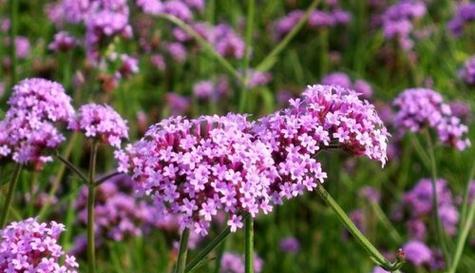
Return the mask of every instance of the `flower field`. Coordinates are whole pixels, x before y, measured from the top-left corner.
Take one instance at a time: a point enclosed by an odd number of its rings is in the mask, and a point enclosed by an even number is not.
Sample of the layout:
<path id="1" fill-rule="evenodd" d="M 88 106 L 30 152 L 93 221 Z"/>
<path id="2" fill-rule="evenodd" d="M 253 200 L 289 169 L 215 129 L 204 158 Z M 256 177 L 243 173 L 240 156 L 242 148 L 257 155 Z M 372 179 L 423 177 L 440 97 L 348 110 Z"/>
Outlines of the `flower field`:
<path id="1" fill-rule="evenodd" d="M 0 0 L 0 273 L 182 273 L 189 272 L 236 273 L 359 272 L 363 273 L 406 272 L 472 272 L 475 267 L 475 153 L 474 149 L 475 65 L 475 3 L 467 0 L 289 0 L 275 1 L 253 0 Z"/>

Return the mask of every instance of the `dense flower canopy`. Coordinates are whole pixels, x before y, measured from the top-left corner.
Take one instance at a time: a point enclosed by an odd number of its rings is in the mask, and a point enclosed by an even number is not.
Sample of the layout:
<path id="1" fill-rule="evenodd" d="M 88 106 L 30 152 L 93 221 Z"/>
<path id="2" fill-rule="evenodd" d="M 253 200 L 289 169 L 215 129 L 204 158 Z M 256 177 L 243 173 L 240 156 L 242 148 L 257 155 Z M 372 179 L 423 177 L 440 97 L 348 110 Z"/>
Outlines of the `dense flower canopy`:
<path id="1" fill-rule="evenodd" d="M 204 116 L 191 120 L 180 117 L 174 117 L 164 120 L 150 128 L 142 140 L 115 154 L 120 163 L 119 171 L 130 171 L 140 193 L 152 195 L 163 215 L 179 214 L 181 226 L 190 228 L 197 233 L 206 234 L 213 216 L 221 210 L 229 214 L 229 225 L 233 231 L 242 226 L 243 213 L 249 213 L 254 217 L 260 212 L 271 212 L 272 206 L 268 188 L 276 173 L 269 149 L 262 142 L 253 140 L 253 135 L 249 133 L 251 124 L 245 116 L 230 114 L 226 116 Z"/>
<path id="2" fill-rule="evenodd" d="M 34 218 L 30 218 L 23 221 L 11 223 L 0 232 L 0 272 L 17 273 L 31 272 L 44 273 L 76 273 L 79 266 L 74 257 L 65 254 L 61 246 L 58 244 L 59 236 L 65 229 L 64 225 L 55 222 L 45 223 L 38 223 Z"/>

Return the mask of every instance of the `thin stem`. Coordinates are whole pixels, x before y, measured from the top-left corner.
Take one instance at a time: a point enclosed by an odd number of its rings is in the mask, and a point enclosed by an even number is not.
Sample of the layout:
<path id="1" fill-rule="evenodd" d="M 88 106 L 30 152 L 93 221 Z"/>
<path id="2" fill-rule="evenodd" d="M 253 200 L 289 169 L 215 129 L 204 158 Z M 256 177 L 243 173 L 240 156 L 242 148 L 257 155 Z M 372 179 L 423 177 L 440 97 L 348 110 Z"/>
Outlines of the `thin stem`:
<path id="1" fill-rule="evenodd" d="M 245 273 L 253 273 L 254 271 L 253 263 L 254 255 L 254 224 L 252 216 L 248 213 L 245 217 Z"/>
<path id="2" fill-rule="evenodd" d="M 188 249 L 188 241 L 190 232 L 188 228 L 185 228 L 182 232 L 180 240 L 180 244 L 179 249 L 178 258 L 176 266 L 175 273 L 184 273 L 186 269 L 186 264 Z"/>
<path id="3" fill-rule="evenodd" d="M 284 50 L 291 40 L 295 37 L 305 24 L 310 15 L 316 8 L 320 0 L 314 0 L 306 11 L 304 15 L 294 27 L 266 57 L 257 65 L 256 70 L 260 71 L 269 70 L 273 65 L 277 56 Z"/>
<path id="4" fill-rule="evenodd" d="M 466 187 L 464 195 L 463 202 L 460 214 L 461 217 L 460 222 L 460 226 L 466 225 L 465 224 L 466 219 L 467 215 L 468 205 L 469 202 L 471 181 L 473 180 L 475 173 L 475 161 L 472 165 L 469 175 L 468 181 Z"/>
<path id="5" fill-rule="evenodd" d="M 88 189 L 87 212 L 87 245 L 88 267 L 88 273 L 96 273 L 95 266 L 95 243 L 94 220 L 94 215 L 95 193 L 95 182 L 94 180 L 96 165 L 97 158 L 98 142 L 93 141 L 92 148 L 90 156 L 89 173 L 88 180 Z"/>
<path id="6" fill-rule="evenodd" d="M 22 166 L 21 164 L 17 164 L 12 178 L 9 184 L 9 187 L 0 218 L 0 227 L 2 227 L 3 228 L 5 224 L 8 217 L 8 215 L 15 190 L 16 186 L 17 186 L 20 175 L 21 174 Z"/>
<path id="7" fill-rule="evenodd" d="M 428 153 L 430 161 L 431 177 L 432 193 L 433 197 L 432 199 L 433 215 L 436 227 L 436 232 L 439 243 L 441 245 L 444 255 L 446 261 L 450 264 L 450 258 L 448 250 L 447 243 L 445 239 L 444 233 L 440 219 L 438 206 L 439 204 L 438 200 L 437 187 L 437 168 L 435 159 L 434 150 L 430 133 L 427 129 L 424 131 L 428 147 Z"/>
<path id="8" fill-rule="evenodd" d="M 403 261 L 397 261 L 393 263 L 387 261 L 384 257 L 358 229 L 343 210 L 327 191 L 326 191 L 322 185 L 317 186 L 317 190 L 320 196 L 325 202 L 336 214 L 338 218 L 357 241 L 368 253 L 373 261 L 386 270 L 394 272 L 399 272 L 398 268 L 402 267 Z"/>
<path id="9" fill-rule="evenodd" d="M 52 186 L 48 194 L 48 202 L 41 208 L 39 214 L 38 212 L 38 217 L 39 219 L 43 219 L 48 211 L 52 204 L 51 200 L 52 200 L 59 188 L 61 181 L 66 169 L 67 164 L 61 164 L 52 184 Z M 67 145 L 62 157 L 65 159 L 68 159 L 76 142 L 78 135 L 77 133 L 74 133 L 71 138 Z"/>
<path id="10" fill-rule="evenodd" d="M 101 185 L 103 183 L 109 180 L 114 177 L 123 174 L 120 172 L 113 172 L 113 173 L 106 175 L 98 179 L 95 183 L 95 185 L 96 187 Z"/>
<path id="11" fill-rule="evenodd" d="M 17 80 L 17 63 L 16 46 L 15 39 L 17 35 L 17 27 L 18 27 L 17 23 L 19 3 L 19 0 L 10 0 L 10 35 L 10 50 L 11 72 L 11 85 L 12 85 L 16 84 Z"/>
<path id="12" fill-rule="evenodd" d="M 402 238 L 396 229 L 391 223 L 381 208 L 377 203 L 371 202 L 371 206 L 373 210 L 381 222 L 387 230 L 392 238 L 395 242 L 400 243 L 402 242 Z"/>
<path id="13" fill-rule="evenodd" d="M 221 65 L 235 78 L 240 82 L 238 83 L 244 84 L 244 81 L 236 69 L 224 58 L 218 53 L 210 43 L 203 38 L 191 27 L 185 22 L 178 18 L 172 15 L 166 14 L 161 14 L 157 16 L 166 20 L 176 25 L 184 30 L 188 34 L 192 36 L 198 43 L 202 47 L 212 55 L 218 62 Z"/>
<path id="14" fill-rule="evenodd" d="M 61 161 L 63 163 L 72 171 L 80 177 L 83 182 L 87 183 L 91 182 L 90 181 L 74 164 L 64 157 L 58 153 L 54 156 Z"/>
<path id="15" fill-rule="evenodd" d="M 247 94 L 249 73 L 248 68 L 249 70 L 250 59 L 252 48 L 252 37 L 254 26 L 255 2 L 255 0 L 248 0 L 248 7 L 246 27 L 245 46 L 245 51 L 243 61 L 243 67 L 242 65 L 243 70 L 244 80 L 245 84 L 242 87 L 240 95 L 239 108 L 239 112 L 244 110 Z"/>
<path id="16" fill-rule="evenodd" d="M 215 264 L 214 273 L 219 273 L 221 268 L 221 264 L 223 255 L 226 248 L 226 241 L 224 241 L 223 244 L 221 244 L 217 251 L 218 252 L 216 256 Z"/>
<path id="17" fill-rule="evenodd" d="M 458 238 L 456 248 L 450 268 L 449 273 L 455 273 L 462 255 L 465 243 L 472 226 L 475 214 L 475 200 L 472 200 L 472 202 L 470 206 L 469 213 L 461 232 Z"/>
<path id="18" fill-rule="evenodd" d="M 230 232 L 230 227 L 228 226 L 216 237 L 204 247 L 202 251 L 197 254 L 188 264 L 186 267 L 185 272 L 192 272 L 203 259 L 213 250 L 218 246 L 229 236 Z"/>

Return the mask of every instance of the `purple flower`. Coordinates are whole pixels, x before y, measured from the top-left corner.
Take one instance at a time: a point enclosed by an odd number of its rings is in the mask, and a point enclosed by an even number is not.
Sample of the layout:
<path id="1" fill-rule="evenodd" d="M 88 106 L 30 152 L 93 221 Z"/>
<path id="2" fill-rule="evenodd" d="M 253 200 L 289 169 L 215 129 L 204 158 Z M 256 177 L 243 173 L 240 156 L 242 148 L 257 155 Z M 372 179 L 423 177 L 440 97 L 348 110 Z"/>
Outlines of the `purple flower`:
<path id="1" fill-rule="evenodd" d="M 390 273 L 390 272 L 385 270 L 382 268 L 378 266 L 377 266 L 373 269 L 372 273 Z"/>
<path id="2" fill-rule="evenodd" d="M 277 39 L 281 39 L 282 38 L 293 29 L 294 26 L 300 21 L 304 14 L 304 11 L 300 10 L 294 10 L 290 12 L 290 13 L 274 22 L 274 29 L 275 33 L 274 34 Z"/>
<path id="3" fill-rule="evenodd" d="M 457 9 L 456 13 L 453 18 L 449 21 L 447 25 L 448 29 L 452 32 L 453 35 L 458 36 L 462 35 L 464 30 L 464 27 L 467 22 L 471 22 L 475 20 L 475 3 L 462 3 Z"/>
<path id="4" fill-rule="evenodd" d="M 160 0 L 136 0 L 136 5 L 140 7 L 143 11 L 145 13 L 153 15 L 157 15 L 163 12 L 164 9 L 163 4 Z"/>
<path id="5" fill-rule="evenodd" d="M 173 59 L 174 60 L 179 63 L 183 63 L 186 59 L 187 58 L 187 54 L 186 49 L 181 43 L 174 42 L 166 45 L 167 52 L 170 54 Z"/>
<path id="6" fill-rule="evenodd" d="M 473 56 L 466 60 L 462 69 L 460 70 L 459 75 L 465 83 L 469 84 L 470 85 L 474 85 L 475 83 L 475 56 Z"/>
<path id="7" fill-rule="evenodd" d="M 164 120 L 150 128 L 142 139 L 124 150 L 116 153 L 116 157 L 119 162 L 119 171 L 131 173 L 138 191 L 153 197 L 160 215 L 176 214 L 180 220 L 180 226 L 189 228 L 196 233 L 207 234 L 210 223 L 220 210 L 230 215 L 228 224 L 233 232 L 242 226 L 242 214 L 247 212 L 254 216 L 261 212 L 268 213 L 272 208 L 268 187 L 277 174 L 268 147 L 259 141 L 254 140 L 254 136 L 249 133 L 252 125 L 244 116 L 230 114 L 226 116 L 204 116 L 191 120 L 180 117 L 174 117 Z"/>
<path id="8" fill-rule="evenodd" d="M 440 141 L 445 144 L 455 147 L 459 150 L 463 150 L 470 146 L 470 141 L 466 136 L 468 129 L 467 125 L 462 124 L 460 119 L 452 114 L 450 106 L 444 102 L 442 96 L 438 93 L 430 89 L 417 88 L 407 89 L 396 98 L 393 103 L 399 110 L 396 115 L 395 120 L 395 126 L 400 129 L 402 134 L 406 131 L 416 132 L 420 131 L 427 126 L 435 130 Z"/>
<path id="9" fill-rule="evenodd" d="M 4 120 L 0 121 L 0 158 L 10 156 L 17 162 L 21 164 L 32 164 L 35 169 L 41 169 L 45 162 L 51 161 L 51 157 L 46 155 L 47 150 L 57 148 L 60 143 L 64 141 L 64 137 L 55 126 L 56 123 L 66 123 L 70 121 L 74 114 L 74 110 L 71 104 L 71 98 L 65 93 L 64 89 L 60 84 L 46 80 L 37 78 L 23 80 L 13 87 L 13 92 L 8 102 L 10 108 L 7 112 Z"/>
<path id="10" fill-rule="evenodd" d="M 166 65 L 164 57 L 160 54 L 155 54 L 150 57 L 150 61 L 154 67 L 161 71 L 163 71 L 166 69 Z"/>
<path id="11" fill-rule="evenodd" d="M 342 88 L 351 89 L 352 87 L 352 82 L 350 78 L 346 73 L 340 72 L 335 72 L 327 75 L 321 80 L 322 84 L 326 85 L 330 85 L 341 86 Z"/>
<path id="12" fill-rule="evenodd" d="M 188 98 L 177 94 L 173 92 L 170 92 L 166 94 L 166 98 L 165 98 L 168 108 L 171 110 L 171 114 L 174 116 L 181 115 L 185 113 L 189 110 L 190 106 L 190 102 Z"/>
<path id="13" fill-rule="evenodd" d="M 431 262 L 432 258 L 432 252 L 423 242 L 415 240 L 406 243 L 403 247 L 403 252 L 404 250 L 406 260 L 416 266 L 420 266 L 424 264 L 428 264 Z"/>
<path id="14" fill-rule="evenodd" d="M 66 255 L 61 247 L 58 243 L 60 235 L 65 229 L 64 225 L 55 222 L 45 223 L 38 223 L 33 217 L 19 222 L 13 222 L 0 231 L 0 272 L 16 273 L 31 272 L 70 273 L 77 273 L 79 265 L 73 256 Z"/>
<path id="15" fill-rule="evenodd" d="M 284 198 L 288 199 L 301 194 L 306 190 L 311 191 L 317 187 L 317 182 L 322 183 L 327 176 L 314 156 L 320 151 L 329 147 L 337 146 L 355 155 L 365 155 L 371 159 L 379 160 L 383 165 L 386 161 L 387 131 L 372 105 L 359 99 L 357 94 L 353 91 L 336 86 L 314 85 L 308 87 L 300 99 L 292 100 L 289 108 L 260 119 L 254 127 L 255 133 L 259 139 L 271 146 L 273 158 L 278 169 L 279 175 L 271 185 L 272 193 L 275 202 L 280 203 Z"/>
<path id="16" fill-rule="evenodd" d="M 63 31 L 62 31 L 55 34 L 54 39 L 48 46 L 49 49 L 56 52 L 64 52 L 68 51 L 76 46 L 77 42 L 76 39 L 67 32 Z"/>
<path id="17" fill-rule="evenodd" d="M 411 219 L 406 224 L 410 237 L 417 240 L 424 241 L 426 236 L 427 230 L 425 223 L 420 219 Z"/>
<path id="18" fill-rule="evenodd" d="M 93 138 L 101 141 L 116 148 L 120 148 L 122 139 L 128 139 L 128 131 L 127 122 L 121 118 L 121 117 L 114 109 L 107 105 L 101 105 L 92 103 L 81 106 L 75 119 L 70 122 L 68 128 L 73 130 L 80 131 L 88 138 Z"/>
<path id="19" fill-rule="evenodd" d="M 360 196 L 365 198 L 371 202 L 375 203 L 379 203 L 381 199 L 381 194 L 378 189 L 375 188 L 370 186 L 365 186 L 360 189 L 359 194 Z"/>
<path id="20" fill-rule="evenodd" d="M 288 253 L 295 253 L 299 252 L 300 248 L 300 244 L 297 238 L 289 236 L 290 237 L 286 237 L 280 240 L 279 244 L 281 252 L 282 251 Z"/>
<path id="21" fill-rule="evenodd" d="M 221 267 L 220 272 L 223 273 L 244 273 L 245 271 L 244 257 L 238 254 L 231 252 L 225 252 L 222 257 L 221 263 Z M 254 257 L 254 271 L 257 273 L 261 272 L 263 267 L 263 262 L 261 258 L 256 255 Z"/>
<path id="22" fill-rule="evenodd" d="M 264 72 L 252 70 L 248 70 L 248 82 L 247 84 L 249 88 L 254 88 L 259 86 L 263 86 L 269 83 L 272 79 L 272 75 L 268 72 Z"/>
<path id="23" fill-rule="evenodd" d="M 450 108 L 453 115 L 463 120 L 467 120 L 471 115 L 471 108 L 469 104 L 465 102 L 461 101 L 454 101 L 450 103 L 449 104 Z"/>
<path id="24" fill-rule="evenodd" d="M 23 59 L 27 58 L 30 54 L 30 43 L 27 37 L 20 36 L 15 37 L 16 54 L 19 59 Z"/>
<path id="25" fill-rule="evenodd" d="M 213 28 L 211 42 L 214 46 L 217 52 L 224 57 L 230 57 L 238 59 L 241 59 L 244 55 L 245 44 L 243 40 L 229 25 L 225 24 L 220 24 Z"/>
<path id="26" fill-rule="evenodd" d="M 213 95 L 214 91 L 214 84 L 210 81 L 199 81 L 201 82 L 197 82 L 193 87 L 193 94 L 197 97 L 201 99 L 208 99 Z"/>
<path id="27" fill-rule="evenodd" d="M 373 90 L 370 84 L 367 82 L 363 80 L 359 79 L 360 80 L 356 80 L 353 85 L 353 89 L 357 92 L 360 93 L 362 98 L 369 99 L 371 98 L 373 94 Z"/>
<path id="28" fill-rule="evenodd" d="M 133 74 L 137 74 L 139 71 L 139 64 L 138 59 L 130 56 L 126 54 L 121 54 L 120 59 L 121 64 L 117 74 L 119 78 L 127 77 Z"/>

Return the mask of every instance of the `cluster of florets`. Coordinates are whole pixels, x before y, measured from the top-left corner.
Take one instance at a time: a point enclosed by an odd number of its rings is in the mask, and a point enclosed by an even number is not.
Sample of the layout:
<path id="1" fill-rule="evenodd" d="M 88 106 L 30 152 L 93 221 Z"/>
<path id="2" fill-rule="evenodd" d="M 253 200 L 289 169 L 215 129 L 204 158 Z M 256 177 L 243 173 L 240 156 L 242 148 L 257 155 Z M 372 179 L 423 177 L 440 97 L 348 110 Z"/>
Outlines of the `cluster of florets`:
<path id="1" fill-rule="evenodd" d="M 314 157 L 317 153 L 326 148 L 338 147 L 357 155 L 365 155 L 371 159 L 379 160 L 383 165 L 386 161 L 386 149 L 388 133 L 376 113 L 374 107 L 367 102 L 359 99 L 358 94 L 353 91 L 337 86 L 314 85 L 309 87 L 303 94 L 303 98 L 292 101 L 290 107 L 284 110 L 263 118 L 258 121 L 254 129 L 259 139 L 271 146 L 273 156 L 279 175 L 271 187 L 273 196 L 278 203 L 284 198 L 290 198 L 301 194 L 306 190 L 312 190 L 317 186 L 316 181 L 322 182 L 326 178 L 326 174 Z"/>
<path id="2" fill-rule="evenodd" d="M 185 21 L 191 21 L 193 18 L 193 11 L 202 11 L 205 7 L 205 0 L 168 0 L 164 1 L 160 0 L 136 0 L 136 3 L 145 13 L 153 15 L 166 14 L 172 15 Z"/>
<path id="3" fill-rule="evenodd" d="M 433 213 L 433 200 L 434 196 L 432 187 L 432 183 L 430 179 L 421 179 L 409 192 L 405 193 L 403 199 L 405 207 L 409 213 L 410 219 L 408 222 L 408 228 L 412 238 L 420 240 L 424 240 L 426 235 L 426 224 L 424 220 Z M 453 199 L 452 193 L 448 187 L 446 181 L 442 179 L 438 179 L 436 182 L 436 191 L 438 202 L 437 206 L 440 220 L 447 234 L 452 235 L 456 233 L 459 215 Z"/>
<path id="4" fill-rule="evenodd" d="M 395 119 L 395 126 L 401 129 L 403 133 L 408 130 L 412 132 L 417 132 L 427 127 L 433 128 L 437 133 L 439 140 L 443 143 L 454 147 L 459 150 L 463 150 L 470 146 L 470 142 L 466 135 L 468 131 L 468 127 L 461 123 L 460 118 L 453 115 L 450 106 L 444 102 L 442 96 L 438 93 L 430 89 L 417 88 L 407 89 L 396 98 L 393 103 L 398 109 Z"/>
<path id="5" fill-rule="evenodd" d="M 451 31 L 453 35 L 458 36 L 462 35 L 463 34 L 465 25 L 475 20 L 475 3 L 464 3 L 459 6 L 458 7 L 456 13 L 453 18 L 449 21 L 447 25 L 449 30 Z"/>
<path id="6" fill-rule="evenodd" d="M 191 229 L 197 233 L 206 234 L 212 218 L 220 211 L 230 214 L 228 224 L 233 231 L 243 226 L 243 214 L 248 213 L 254 217 L 260 212 L 266 213 L 272 210 L 271 198 L 268 192 L 268 187 L 277 174 L 270 153 L 266 145 L 253 139 L 253 135 L 249 133 L 251 125 L 244 116 L 231 114 L 223 117 L 213 116 L 205 116 L 190 120 L 180 117 L 169 118 L 153 126 L 146 132 L 145 137 L 132 146 L 128 146 L 126 150 L 115 153 L 120 163 L 119 171 L 130 172 L 139 192 L 153 196 L 162 215 L 177 214 L 180 218 L 180 225 Z"/>
<path id="7" fill-rule="evenodd" d="M 335 26 L 348 24 L 351 19 L 351 14 L 348 12 L 339 8 L 334 8 L 329 11 L 318 10 L 314 10 L 310 15 L 308 19 L 308 26 L 312 28 L 316 28 L 335 27 Z M 280 39 L 282 38 L 292 30 L 300 20 L 304 17 L 305 13 L 303 10 L 294 10 L 285 16 L 277 20 L 273 25 L 275 38 Z"/>
<path id="8" fill-rule="evenodd" d="M 350 77 L 346 73 L 342 72 L 334 72 L 329 74 L 328 74 L 322 78 L 322 84 L 327 85 L 337 85 L 347 89 L 351 89 L 355 91 L 360 94 L 362 98 L 368 99 L 372 97 L 373 91 L 371 85 L 362 79 L 358 79 L 353 82 Z"/>
<path id="9" fill-rule="evenodd" d="M 55 52 L 64 52 L 68 51 L 73 48 L 78 44 L 77 40 L 67 32 L 65 31 L 61 31 L 57 33 L 56 33 L 54 37 L 54 40 L 48 45 L 48 49 L 49 49 Z"/>
<path id="10" fill-rule="evenodd" d="M 102 105 L 92 103 L 81 106 L 75 118 L 71 120 L 68 127 L 70 129 L 83 132 L 87 138 L 91 138 L 99 140 L 116 148 L 120 148 L 121 141 L 128 138 L 128 131 L 127 122 L 111 107 L 107 105 Z"/>
<path id="11" fill-rule="evenodd" d="M 389 7 L 382 16 L 382 24 L 384 35 L 387 39 L 396 39 L 401 47 L 404 49 L 409 49 L 413 47 L 413 42 L 410 37 L 413 30 L 413 21 L 425 15 L 426 11 L 426 7 L 424 1 L 412 0 L 400 0 L 399 2 Z"/>
<path id="12" fill-rule="evenodd" d="M 244 258 L 243 256 L 233 252 L 225 252 L 222 257 L 221 262 L 221 267 L 220 272 L 223 273 L 244 273 L 245 271 L 245 263 Z M 258 256 L 254 254 L 253 264 L 253 268 L 256 273 L 262 272 L 263 267 L 263 263 L 262 259 Z"/>
<path id="13" fill-rule="evenodd" d="M 31 272 L 66 273 L 76 273 L 79 266 L 74 257 L 65 254 L 62 248 L 58 243 L 59 235 L 65 230 L 64 225 L 55 222 L 45 223 L 38 223 L 34 218 L 30 218 L 20 222 L 13 222 L 0 231 L 0 272 L 18 273 Z"/>
<path id="14" fill-rule="evenodd" d="M 462 80 L 466 83 L 470 85 L 474 85 L 475 83 L 475 56 L 471 57 L 465 61 L 463 68 L 459 71 L 459 75 Z"/>
<path id="15" fill-rule="evenodd" d="M 121 175 L 110 179 L 97 187 L 95 206 L 95 232 L 98 239 L 106 238 L 119 241 L 129 237 L 141 236 L 144 231 L 144 227 L 151 225 L 154 218 L 154 206 L 142 199 L 133 196 L 133 192 L 132 181 L 127 177 Z M 87 224 L 87 206 L 88 190 L 86 186 L 83 186 L 76 201 L 75 206 L 78 211 L 78 219 L 82 224 Z"/>
<path id="16" fill-rule="evenodd" d="M 64 141 L 64 137 L 55 126 L 58 123 L 66 123 L 70 121 L 74 114 L 74 110 L 71 104 L 71 99 L 65 92 L 64 88 L 58 83 L 42 79 L 33 78 L 22 81 L 13 88 L 13 93 L 8 102 L 10 107 L 6 114 L 5 119 L 0 122 L 0 158 L 11 156 L 13 160 L 21 164 L 31 164 L 37 169 L 42 167 L 44 163 L 51 161 L 51 157 L 44 154 L 46 150 L 55 149 Z"/>
<path id="17" fill-rule="evenodd" d="M 225 76 L 223 76 L 214 81 L 210 80 L 200 81 L 194 84 L 193 89 L 193 95 L 202 100 L 209 100 L 216 101 L 220 98 L 225 97 L 229 94 L 230 89 L 229 82 Z"/>

